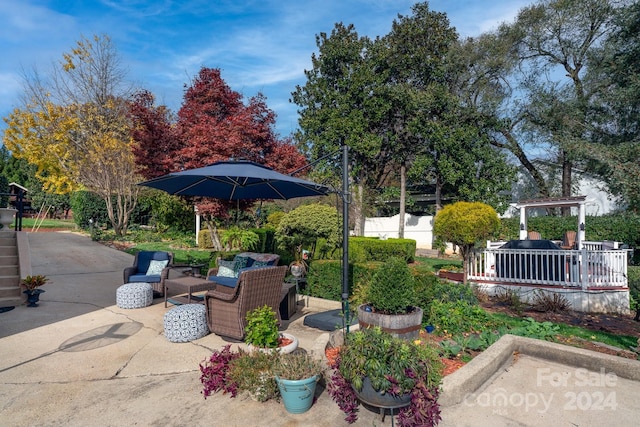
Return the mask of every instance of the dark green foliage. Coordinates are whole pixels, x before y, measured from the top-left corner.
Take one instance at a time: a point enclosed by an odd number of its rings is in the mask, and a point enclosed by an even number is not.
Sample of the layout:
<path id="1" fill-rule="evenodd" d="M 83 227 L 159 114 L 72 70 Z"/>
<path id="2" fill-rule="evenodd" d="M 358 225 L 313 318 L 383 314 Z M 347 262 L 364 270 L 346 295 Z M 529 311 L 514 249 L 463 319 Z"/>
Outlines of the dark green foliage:
<path id="1" fill-rule="evenodd" d="M 78 191 L 72 194 L 70 202 L 74 215 L 74 222 L 80 227 L 85 229 L 89 227 L 90 221 L 92 218 L 94 227 L 99 227 L 103 225 L 110 224 L 105 203 L 103 199 L 96 194 L 88 191 Z"/>
<path id="2" fill-rule="evenodd" d="M 295 257 L 299 256 L 302 249 L 306 249 L 313 253 L 315 252 L 316 244 L 318 239 L 322 238 L 335 247 L 339 246 L 340 240 L 340 227 L 336 210 L 330 206 L 317 204 L 304 205 L 297 208 L 288 213 L 280 220 L 276 234 L 276 239 L 279 248 L 285 250 Z"/>
<path id="3" fill-rule="evenodd" d="M 9 182 L 6 176 L 2 174 L 0 174 L 0 208 L 4 208 L 8 206 L 10 188 L 9 187 Z"/>
<path id="4" fill-rule="evenodd" d="M 381 240 L 376 238 L 364 237 L 351 237 L 349 240 L 349 259 L 351 263 L 360 262 L 379 261 L 383 262 L 392 257 L 399 257 L 410 263 L 414 261 L 416 246 L 416 241 L 411 239 L 393 239 Z"/>
<path id="5" fill-rule="evenodd" d="M 635 317 L 634 317 L 636 321 L 640 320 L 640 266 L 628 266 L 628 283 L 630 295 L 630 307 L 632 311 L 635 311 Z"/>
<path id="6" fill-rule="evenodd" d="M 166 231 L 170 229 L 183 232 L 193 232 L 195 229 L 195 220 L 193 206 L 180 197 L 170 195 L 162 191 L 145 191 L 140 197 L 138 202 L 140 206 L 148 206 L 146 213 L 151 218 L 140 218 L 138 221 L 155 225 L 158 231 Z"/>
<path id="7" fill-rule="evenodd" d="M 381 312 L 387 314 L 397 314 L 406 313 L 410 306 L 416 306 L 416 297 L 414 279 L 405 260 L 400 258 L 391 258 L 378 268 L 372 278 L 369 286 L 365 293 L 365 301 L 377 312 Z"/>

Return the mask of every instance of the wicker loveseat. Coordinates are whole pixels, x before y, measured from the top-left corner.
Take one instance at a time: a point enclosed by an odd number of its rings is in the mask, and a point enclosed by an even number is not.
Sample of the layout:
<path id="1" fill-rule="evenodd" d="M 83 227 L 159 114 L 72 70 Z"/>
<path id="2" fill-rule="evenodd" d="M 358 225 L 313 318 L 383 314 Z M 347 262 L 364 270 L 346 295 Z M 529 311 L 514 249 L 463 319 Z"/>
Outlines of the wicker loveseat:
<path id="1" fill-rule="evenodd" d="M 245 334 L 244 329 L 246 325 L 246 313 L 254 309 L 266 305 L 271 306 L 280 319 L 279 307 L 282 296 L 282 287 L 288 266 L 260 266 L 242 270 L 237 279 L 235 287 L 223 285 L 207 292 L 205 298 L 207 322 L 210 331 L 218 335 L 235 339 L 242 340 Z"/>

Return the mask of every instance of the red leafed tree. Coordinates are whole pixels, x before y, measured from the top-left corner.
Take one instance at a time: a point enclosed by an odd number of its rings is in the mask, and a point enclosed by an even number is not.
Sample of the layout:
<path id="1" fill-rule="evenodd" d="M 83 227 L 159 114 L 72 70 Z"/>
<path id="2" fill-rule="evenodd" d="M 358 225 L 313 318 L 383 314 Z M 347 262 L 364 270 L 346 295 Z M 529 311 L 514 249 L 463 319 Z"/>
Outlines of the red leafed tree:
<path id="1" fill-rule="evenodd" d="M 133 150 L 139 172 L 145 179 L 150 179 L 175 171 L 175 154 L 182 148 L 183 144 L 176 133 L 172 115 L 169 109 L 164 106 L 155 106 L 155 100 L 153 94 L 143 89 L 134 95 L 129 107 L 129 112 L 132 123 L 132 137 L 136 143 Z"/>
<path id="2" fill-rule="evenodd" d="M 282 173 L 287 173 L 306 165 L 306 159 L 288 139 L 280 140 L 274 130 L 275 115 L 266 105 L 264 96 L 260 94 L 249 99 L 246 106 L 241 94 L 233 90 L 222 80 L 220 70 L 203 67 L 191 85 L 185 92 L 183 105 L 179 111 L 176 129 L 183 144 L 174 157 L 174 170 L 202 167 L 215 162 L 232 159 L 243 159 L 266 165 Z M 214 246 L 219 250 L 219 240 L 217 234 L 217 224 L 229 218 L 229 209 L 236 206 L 216 200 L 198 200 L 198 211 L 203 215 L 210 230 Z M 241 208 L 250 206 L 245 203 Z"/>

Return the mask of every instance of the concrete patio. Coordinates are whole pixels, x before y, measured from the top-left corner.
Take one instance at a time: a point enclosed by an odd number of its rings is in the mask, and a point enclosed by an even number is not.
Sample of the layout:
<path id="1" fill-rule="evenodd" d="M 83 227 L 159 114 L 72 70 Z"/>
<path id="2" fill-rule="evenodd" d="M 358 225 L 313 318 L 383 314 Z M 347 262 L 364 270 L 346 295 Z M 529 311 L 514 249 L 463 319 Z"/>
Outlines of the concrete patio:
<path id="1" fill-rule="evenodd" d="M 303 425 L 326 426 L 346 425 L 343 414 L 322 388 L 317 391 L 317 400 L 307 413 L 296 415 L 287 413 L 282 404 L 274 401 L 259 403 L 244 397 L 233 398 L 217 394 L 205 400 L 201 394 L 199 363 L 228 342 L 213 334 L 189 343 L 179 344 L 169 342 L 163 335 L 163 315 L 167 309 L 159 298 L 147 308 L 125 310 L 115 306 L 115 291 L 122 283 L 122 269 L 132 264 L 133 256 L 96 243 L 81 235 L 57 232 L 29 234 L 33 274 L 44 274 L 50 278 L 38 308 L 17 307 L 0 315 L 0 424 L 4 426 L 45 426 L 212 425 L 240 426 Z M 445 380 L 441 401 L 444 426 L 589 425 L 636 425 L 640 412 L 640 382 L 637 378 L 619 374 L 615 369 L 629 369 L 640 373 L 640 361 L 618 361 L 615 357 L 600 359 L 588 370 L 574 364 L 575 353 L 563 351 L 564 346 L 539 347 L 538 343 L 505 341 Z M 321 355 L 330 333 L 303 326 L 304 315 L 339 308 L 339 303 L 310 299 L 307 305 L 298 305 L 298 311 L 290 321 L 285 321 L 284 329 L 298 337 L 302 348 Z M 383 422 L 377 412 L 361 407 L 356 425 L 379 426 L 393 424 L 390 415 Z M 524 400 L 536 394 L 539 406 L 524 406 Z M 599 392 L 606 398 L 613 393 L 616 405 L 611 400 L 598 402 Z M 523 356 L 513 360 L 514 350 Z M 586 386 L 582 378 L 593 379 Z M 590 372 L 605 375 L 591 377 Z M 506 404 L 498 398 L 507 396 Z M 577 399 L 570 403 L 572 392 Z"/>

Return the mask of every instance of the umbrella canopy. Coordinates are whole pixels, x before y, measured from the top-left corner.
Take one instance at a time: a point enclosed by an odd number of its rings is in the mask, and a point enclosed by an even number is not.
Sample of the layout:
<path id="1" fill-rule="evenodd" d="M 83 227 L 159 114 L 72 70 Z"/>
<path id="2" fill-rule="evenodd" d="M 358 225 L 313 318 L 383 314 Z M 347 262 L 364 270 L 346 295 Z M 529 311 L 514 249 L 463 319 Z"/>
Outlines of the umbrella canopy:
<path id="1" fill-rule="evenodd" d="M 280 173 L 268 167 L 249 161 L 220 161 L 204 167 L 172 173 L 141 183 L 141 185 L 163 190 L 173 195 L 212 197 L 224 200 L 287 199 L 302 197 L 326 195 L 331 191 L 329 187 Z"/>

